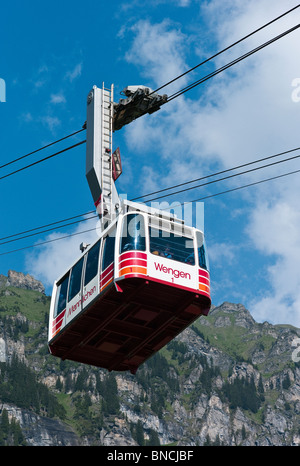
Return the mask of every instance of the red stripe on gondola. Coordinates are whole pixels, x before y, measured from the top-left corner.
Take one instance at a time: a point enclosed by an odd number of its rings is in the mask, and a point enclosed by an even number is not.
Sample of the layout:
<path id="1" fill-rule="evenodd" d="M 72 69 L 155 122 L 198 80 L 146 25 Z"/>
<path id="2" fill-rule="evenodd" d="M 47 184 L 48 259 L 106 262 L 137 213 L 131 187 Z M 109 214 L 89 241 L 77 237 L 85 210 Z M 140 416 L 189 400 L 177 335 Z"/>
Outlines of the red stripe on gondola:
<path id="1" fill-rule="evenodd" d="M 200 276 L 199 278 L 199 282 L 205 284 L 210 285 L 210 281 L 209 278 L 203 277 Z"/>
<path id="2" fill-rule="evenodd" d="M 53 321 L 52 325 L 54 326 L 58 324 L 63 318 L 65 314 L 66 310 L 66 307 Z"/>
<path id="3" fill-rule="evenodd" d="M 121 261 L 119 265 L 120 269 L 124 267 L 133 266 L 143 266 L 143 267 L 147 266 L 147 260 L 134 258 L 128 258 L 130 259 L 125 259 Z"/>
<path id="4" fill-rule="evenodd" d="M 65 315 L 66 309 L 64 309 L 54 320 L 52 324 L 52 337 L 56 335 L 60 330 L 62 326 L 63 320 Z"/>
<path id="5" fill-rule="evenodd" d="M 144 259 L 146 260 L 147 258 L 147 254 L 139 251 L 130 251 L 128 252 L 122 253 L 119 258 L 119 263 L 123 260 L 131 258 Z"/>
<path id="6" fill-rule="evenodd" d="M 113 262 L 104 270 L 100 276 L 100 292 L 101 292 L 113 281 L 114 275 L 114 262 Z"/>
<path id="7" fill-rule="evenodd" d="M 106 274 L 106 276 L 105 277 L 101 279 L 102 285 L 102 286 L 106 284 L 113 276 L 113 271 L 109 272 L 111 273 Z"/>
<path id="8" fill-rule="evenodd" d="M 199 270 L 199 278 L 200 276 L 203 277 L 209 278 L 209 274 L 206 270 L 200 269 Z"/>

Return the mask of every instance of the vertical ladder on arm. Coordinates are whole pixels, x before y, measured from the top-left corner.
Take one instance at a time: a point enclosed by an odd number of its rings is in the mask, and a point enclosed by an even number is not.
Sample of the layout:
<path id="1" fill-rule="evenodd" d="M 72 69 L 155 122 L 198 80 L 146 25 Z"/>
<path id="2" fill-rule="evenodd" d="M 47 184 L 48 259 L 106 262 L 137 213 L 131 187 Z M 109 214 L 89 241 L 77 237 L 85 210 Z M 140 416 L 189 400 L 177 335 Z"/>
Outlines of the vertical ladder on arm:
<path id="1" fill-rule="evenodd" d="M 102 162 L 101 166 L 102 170 L 101 177 L 102 191 L 100 212 L 109 217 L 108 220 L 111 220 L 112 208 L 112 132 L 113 91 L 113 87 L 109 90 L 104 88 L 104 84 L 103 83 L 102 92 L 102 100 L 101 104 L 102 110 L 102 129 L 101 127 L 102 135 L 102 149 L 101 147 Z"/>
<path id="2" fill-rule="evenodd" d="M 102 222 L 102 228 L 106 222 L 112 221 L 119 203 L 119 199 L 113 178 L 112 167 L 112 139 L 113 131 L 112 127 L 113 117 L 113 86 L 109 89 L 104 89 L 104 83 L 101 89 L 94 86 L 88 96 L 87 103 L 87 117 L 86 162 L 86 175 L 98 214 Z"/>

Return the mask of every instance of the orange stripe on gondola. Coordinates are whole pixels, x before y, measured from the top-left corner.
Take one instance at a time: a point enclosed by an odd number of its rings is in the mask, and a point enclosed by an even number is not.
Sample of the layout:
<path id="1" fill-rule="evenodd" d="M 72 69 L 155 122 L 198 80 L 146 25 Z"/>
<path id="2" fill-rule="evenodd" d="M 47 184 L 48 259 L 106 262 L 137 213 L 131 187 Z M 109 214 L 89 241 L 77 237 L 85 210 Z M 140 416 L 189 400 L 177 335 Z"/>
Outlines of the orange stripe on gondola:
<path id="1" fill-rule="evenodd" d="M 199 283 L 199 288 L 200 290 L 205 292 L 208 293 L 210 292 L 210 290 L 209 286 L 205 285 L 206 284 Z"/>
<path id="2" fill-rule="evenodd" d="M 52 338 L 60 332 L 60 327 L 59 329 L 52 333 Z"/>
<path id="3" fill-rule="evenodd" d="M 120 269 L 119 276 L 123 276 L 123 275 L 136 273 L 140 274 L 147 275 L 147 268 L 145 267 L 137 266 L 134 266 L 130 267 L 126 267 L 121 270 Z"/>

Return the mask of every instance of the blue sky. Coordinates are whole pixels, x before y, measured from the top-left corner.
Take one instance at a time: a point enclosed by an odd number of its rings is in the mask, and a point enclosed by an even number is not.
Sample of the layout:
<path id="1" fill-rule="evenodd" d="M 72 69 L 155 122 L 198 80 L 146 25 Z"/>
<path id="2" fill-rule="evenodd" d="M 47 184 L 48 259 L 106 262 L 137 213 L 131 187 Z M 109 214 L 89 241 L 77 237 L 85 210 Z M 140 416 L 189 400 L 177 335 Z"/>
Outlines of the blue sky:
<path id="1" fill-rule="evenodd" d="M 80 129 L 86 118 L 86 97 L 93 85 L 115 85 L 115 102 L 120 98 L 120 91 L 128 85 L 143 84 L 155 89 L 296 5 L 296 1 L 264 0 L 149 0 L 146 7 L 143 1 L 56 1 L 46 2 L 14 0 L 1 7 L 1 39 L 0 76 L 6 83 L 6 102 L 0 102 L 0 166 Z M 300 93 L 299 29 L 228 70 L 167 104 L 157 113 L 143 117 L 114 134 L 114 147 L 120 147 L 124 172 L 118 181 L 118 190 L 131 198 L 298 147 L 299 142 Z M 250 188 L 206 199 L 204 203 L 206 240 L 209 250 L 212 281 L 212 299 L 215 306 L 227 301 L 243 303 L 257 320 L 300 325 L 300 214 L 298 202 L 300 192 L 299 173 Z M 93 203 L 85 176 L 85 144 L 35 166 L 0 180 L 1 204 L 1 238 L 94 210 Z M 9 269 L 31 274 L 44 282 L 49 294 L 52 283 L 79 254 L 79 243 L 97 238 L 95 231 L 12 253 L 6 252 L 96 227 L 94 219 L 37 236 L 0 245 L 0 273 L 6 275 Z M 161 91 L 169 95 L 299 23 L 299 9 Z M 291 161 L 163 199 L 168 202 L 186 202 L 300 168 L 299 159 Z M 1 169 L 0 177 L 62 149 L 85 139 L 85 131 L 70 139 Z"/>

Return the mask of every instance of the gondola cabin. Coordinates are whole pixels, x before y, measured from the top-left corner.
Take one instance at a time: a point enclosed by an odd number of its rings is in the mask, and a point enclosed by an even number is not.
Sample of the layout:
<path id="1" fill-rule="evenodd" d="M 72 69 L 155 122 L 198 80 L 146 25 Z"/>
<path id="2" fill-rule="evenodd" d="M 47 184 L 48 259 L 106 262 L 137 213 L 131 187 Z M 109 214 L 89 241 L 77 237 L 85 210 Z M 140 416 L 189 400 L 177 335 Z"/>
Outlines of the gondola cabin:
<path id="1" fill-rule="evenodd" d="M 51 354 L 62 358 L 117 371 L 130 370 L 133 374 L 141 364 L 170 341 L 197 318 L 201 315 L 207 315 L 211 305 L 209 274 L 203 233 L 195 228 L 189 227 L 173 216 L 165 213 L 158 214 L 148 207 L 137 210 L 136 204 L 123 201 L 125 203 L 119 215 L 103 232 L 100 238 L 85 249 L 80 258 L 55 282 L 51 302 L 48 343 Z"/>

